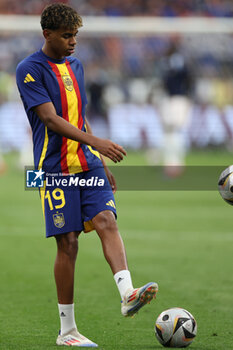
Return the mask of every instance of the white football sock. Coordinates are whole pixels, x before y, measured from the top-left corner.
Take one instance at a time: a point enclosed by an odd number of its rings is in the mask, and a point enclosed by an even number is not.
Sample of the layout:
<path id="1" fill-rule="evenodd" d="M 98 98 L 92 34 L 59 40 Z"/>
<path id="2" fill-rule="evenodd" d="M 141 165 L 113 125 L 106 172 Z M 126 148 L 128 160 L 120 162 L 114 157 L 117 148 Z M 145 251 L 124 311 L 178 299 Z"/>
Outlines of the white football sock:
<path id="1" fill-rule="evenodd" d="M 58 304 L 59 314 L 60 318 L 61 330 L 61 335 L 65 334 L 72 329 L 75 328 L 77 329 L 74 313 L 74 304 Z"/>
<path id="2" fill-rule="evenodd" d="M 114 276 L 114 278 L 122 300 L 128 290 L 133 289 L 133 288 L 130 271 L 128 270 L 124 270 L 117 272 Z"/>

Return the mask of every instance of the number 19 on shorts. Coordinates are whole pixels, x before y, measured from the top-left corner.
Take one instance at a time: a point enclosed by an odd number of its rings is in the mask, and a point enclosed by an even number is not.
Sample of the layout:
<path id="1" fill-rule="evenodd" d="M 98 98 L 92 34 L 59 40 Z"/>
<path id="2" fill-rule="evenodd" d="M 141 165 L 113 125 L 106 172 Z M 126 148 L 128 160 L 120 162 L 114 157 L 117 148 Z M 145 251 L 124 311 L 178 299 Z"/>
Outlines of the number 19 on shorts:
<path id="1" fill-rule="evenodd" d="M 48 204 L 51 211 L 55 209 L 60 209 L 64 207 L 66 203 L 65 198 L 64 192 L 62 189 L 58 188 L 57 188 L 52 191 L 46 190 L 44 199 L 48 201 Z"/>

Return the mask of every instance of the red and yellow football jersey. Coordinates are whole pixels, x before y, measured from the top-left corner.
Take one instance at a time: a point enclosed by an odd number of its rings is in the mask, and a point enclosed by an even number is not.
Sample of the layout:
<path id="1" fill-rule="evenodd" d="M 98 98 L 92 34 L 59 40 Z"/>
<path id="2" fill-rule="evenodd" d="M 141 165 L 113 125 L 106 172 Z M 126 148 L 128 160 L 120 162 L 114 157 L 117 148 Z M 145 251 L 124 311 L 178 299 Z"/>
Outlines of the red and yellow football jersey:
<path id="1" fill-rule="evenodd" d="M 67 174 L 77 173 L 102 166 L 99 153 L 89 145 L 82 144 L 57 134 L 45 126 L 34 111 L 33 107 L 48 102 L 52 102 L 56 110 L 57 115 L 63 118 L 76 127 L 85 132 L 86 131 L 85 118 L 85 108 L 87 101 L 85 92 L 83 67 L 81 63 L 77 58 L 71 57 L 67 57 L 61 60 L 52 59 L 44 54 L 41 50 L 24 59 L 18 66 L 16 73 L 17 84 L 33 133 L 34 155 L 35 169 L 42 169 L 47 172 Z"/>

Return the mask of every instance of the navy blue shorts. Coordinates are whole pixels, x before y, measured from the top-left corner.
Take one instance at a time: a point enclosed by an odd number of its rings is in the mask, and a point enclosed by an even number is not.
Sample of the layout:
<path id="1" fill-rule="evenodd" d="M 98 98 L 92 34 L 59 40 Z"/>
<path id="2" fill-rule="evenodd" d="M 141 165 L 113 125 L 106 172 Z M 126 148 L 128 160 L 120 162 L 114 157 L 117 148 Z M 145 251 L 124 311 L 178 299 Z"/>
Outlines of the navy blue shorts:
<path id="1" fill-rule="evenodd" d="M 88 232 L 94 229 L 91 220 L 99 213 L 106 210 L 110 210 L 116 215 L 116 207 L 113 193 L 105 173 L 104 168 L 98 168 L 73 175 L 61 176 L 53 176 L 53 174 L 46 174 L 46 188 L 39 191 L 40 192 L 46 227 L 46 237 L 48 237 L 75 231 L 81 231 Z"/>

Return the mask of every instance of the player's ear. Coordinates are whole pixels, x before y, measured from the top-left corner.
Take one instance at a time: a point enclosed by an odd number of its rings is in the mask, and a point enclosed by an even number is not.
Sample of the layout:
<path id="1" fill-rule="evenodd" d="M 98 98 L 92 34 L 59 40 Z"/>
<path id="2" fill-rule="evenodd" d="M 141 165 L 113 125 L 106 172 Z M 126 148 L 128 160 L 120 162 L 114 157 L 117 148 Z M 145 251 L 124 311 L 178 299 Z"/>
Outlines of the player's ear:
<path id="1" fill-rule="evenodd" d="M 48 29 L 44 29 L 43 31 L 43 35 L 46 40 L 49 41 L 52 33 L 52 31 Z"/>

